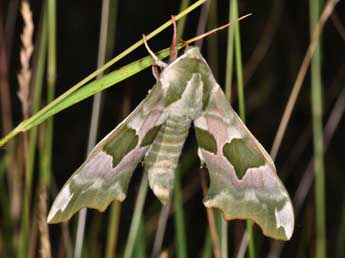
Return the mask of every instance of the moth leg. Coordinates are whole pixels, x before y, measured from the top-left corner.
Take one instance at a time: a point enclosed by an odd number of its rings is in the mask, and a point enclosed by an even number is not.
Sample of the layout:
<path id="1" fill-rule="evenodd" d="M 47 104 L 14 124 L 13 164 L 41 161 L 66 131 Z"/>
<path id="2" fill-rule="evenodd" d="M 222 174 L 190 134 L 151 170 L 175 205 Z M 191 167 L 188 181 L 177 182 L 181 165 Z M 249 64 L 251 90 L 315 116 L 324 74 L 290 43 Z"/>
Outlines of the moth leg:
<path id="1" fill-rule="evenodd" d="M 168 65 L 164 62 L 158 59 L 158 58 L 154 53 L 149 47 L 147 43 L 147 39 L 146 35 L 143 34 L 143 38 L 144 44 L 147 50 L 151 56 L 154 60 L 154 65 L 155 65 L 161 68 L 166 68 Z"/>
<path id="2" fill-rule="evenodd" d="M 171 19 L 173 27 L 173 35 L 171 44 L 170 49 L 170 61 L 172 61 L 176 59 L 177 57 L 177 46 L 176 39 L 177 31 L 175 15 L 174 17 L 172 14 Z"/>
<path id="3" fill-rule="evenodd" d="M 185 51 L 186 53 L 187 49 L 188 51 L 189 45 L 188 41 L 183 40 L 182 38 L 181 40 L 180 40 L 183 45 L 184 45 Z"/>

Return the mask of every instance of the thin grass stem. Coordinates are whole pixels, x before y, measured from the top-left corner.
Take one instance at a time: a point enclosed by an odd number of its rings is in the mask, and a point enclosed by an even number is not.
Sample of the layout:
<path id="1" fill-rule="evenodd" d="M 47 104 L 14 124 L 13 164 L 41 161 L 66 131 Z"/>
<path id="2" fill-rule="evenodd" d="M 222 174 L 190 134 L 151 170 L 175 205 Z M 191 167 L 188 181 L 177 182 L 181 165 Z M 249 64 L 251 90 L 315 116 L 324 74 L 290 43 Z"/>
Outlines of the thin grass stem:
<path id="1" fill-rule="evenodd" d="M 219 34 L 215 33 L 210 35 L 207 39 L 208 61 L 208 63 L 216 79 L 217 78 L 218 78 L 219 71 L 218 66 L 219 62 L 218 58 L 219 54 L 218 47 L 218 35 Z M 218 8 L 217 6 L 218 2 L 217 0 L 213 0 L 210 4 L 209 9 L 207 25 L 207 27 L 209 31 L 217 27 Z"/>
<path id="2" fill-rule="evenodd" d="M 49 118 L 41 129 L 41 141 L 40 163 L 38 196 L 39 200 L 38 209 L 38 225 L 40 236 L 40 245 L 42 258 L 52 258 L 50 243 L 48 226 L 46 221 L 47 213 L 47 194 L 52 172 L 53 138 L 54 130 L 53 132 L 54 122 L 53 117 Z M 55 97 L 55 92 L 57 73 L 57 58 L 56 35 L 56 0 L 47 0 L 47 15 L 42 16 L 47 18 L 47 25 L 48 29 L 47 34 L 47 78 L 47 102 L 51 102 Z"/>
<path id="3" fill-rule="evenodd" d="M 145 174 L 142 177 L 136 202 L 135 205 L 130 228 L 128 236 L 124 253 L 123 258 L 131 258 L 132 256 L 133 251 L 135 242 L 137 235 L 140 221 L 143 211 L 144 203 L 145 201 L 148 188 L 148 180 Z"/>
<path id="4" fill-rule="evenodd" d="M 244 124 L 246 120 L 245 112 L 244 89 L 243 76 L 242 53 L 241 46 L 240 31 L 240 27 L 238 22 L 234 26 L 235 53 L 236 67 L 237 88 L 238 94 L 239 114 Z M 246 221 L 246 228 L 248 235 L 249 249 L 249 258 L 255 258 L 255 244 L 254 240 L 253 223 L 250 221 Z M 232 0 L 231 3 L 233 10 L 234 19 L 238 19 L 238 4 L 237 0 Z"/>
<path id="5" fill-rule="evenodd" d="M 234 28 L 228 28 L 227 46 L 226 63 L 226 68 L 225 89 L 225 93 L 229 101 L 230 103 L 231 101 L 232 84 L 233 72 L 233 64 L 234 56 L 233 58 L 234 46 Z M 236 19 L 235 5 L 231 4 L 230 3 L 228 15 L 229 17 L 229 22 L 230 22 L 235 19 Z"/>
<path id="6" fill-rule="evenodd" d="M 312 116 L 313 137 L 314 149 L 314 159 L 315 181 L 316 220 L 316 258 L 326 258 L 326 227 L 325 222 L 326 218 L 325 203 L 325 187 L 324 164 L 324 154 L 323 131 L 322 119 L 323 111 L 323 95 L 322 90 L 321 67 L 321 55 L 320 38 L 316 42 L 315 52 L 311 60 L 311 94 Z M 310 18 L 310 31 L 313 32 L 315 27 L 317 26 L 320 14 L 320 7 L 323 1 L 309 0 Z M 311 37 L 313 36 L 311 32 Z"/>
<path id="7" fill-rule="evenodd" d="M 109 38 L 108 29 L 109 24 L 111 16 L 109 18 L 110 10 L 110 0 L 103 0 L 102 3 L 101 21 L 100 25 L 99 46 L 98 51 L 97 68 L 101 67 L 105 63 L 107 48 L 107 42 Z M 87 156 L 95 145 L 97 140 L 98 128 L 99 120 L 101 111 L 102 97 L 102 92 L 101 92 L 93 96 L 93 102 L 91 118 L 87 150 Z M 76 239 L 76 243 L 74 253 L 74 258 L 80 258 L 82 251 L 83 244 L 84 240 L 85 226 L 86 221 L 87 209 L 85 208 L 79 212 L 78 219 L 78 223 Z M 103 76 L 103 71 L 97 75 L 97 80 Z"/>
<path id="8" fill-rule="evenodd" d="M 113 258 L 116 254 L 118 234 L 119 224 L 120 219 L 121 203 L 117 201 L 115 201 L 111 206 L 109 218 L 108 224 L 109 223 L 107 235 L 106 252 L 105 258 Z"/>
<path id="9" fill-rule="evenodd" d="M 205 235 L 205 240 L 204 245 L 202 251 L 202 256 L 200 257 L 207 258 L 211 258 L 212 256 L 212 245 L 209 229 L 208 229 Z"/>
<path id="10" fill-rule="evenodd" d="M 230 103 L 231 101 L 232 83 L 233 72 L 234 48 L 234 28 L 228 28 L 227 42 L 226 65 L 225 91 L 225 94 L 229 101 Z M 228 256 L 228 224 L 226 221 L 222 221 L 221 243 L 221 257 L 223 258 L 227 258 Z M 229 6 L 229 10 L 228 13 L 229 19 L 228 17 L 229 24 L 232 20 L 236 19 L 236 11 L 234 7 L 236 7 L 237 6 L 231 3 Z"/>
<path id="11" fill-rule="evenodd" d="M 185 26 L 186 21 L 186 17 L 182 17 L 177 24 L 177 33 L 176 37 L 178 43 L 182 38 Z M 180 13 L 188 7 L 190 3 L 190 0 L 181 0 L 180 8 L 179 11 Z"/>
<path id="12" fill-rule="evenodd" d="M 180 258 L 187 258 L 187 248 L 185 232 L 185 225 L 184 218 L 183 205 L 181 183 L 180 178 L 181 170 L 177 168 L 175 175 L 174 195 L 175 217 L 176 236 L 177 248 L 177 257 Z"/>
<path id="13" fill-rule="evenodd" d="M 146 257 L 145 250 L 145 237 L 144 226 L 144 222 L 143 217 L 141 217 L 138 229 L 138 231 L 135 243 L 134 249 L 134 253 L 133 257 L 138 258 L 144 258 Z"/>

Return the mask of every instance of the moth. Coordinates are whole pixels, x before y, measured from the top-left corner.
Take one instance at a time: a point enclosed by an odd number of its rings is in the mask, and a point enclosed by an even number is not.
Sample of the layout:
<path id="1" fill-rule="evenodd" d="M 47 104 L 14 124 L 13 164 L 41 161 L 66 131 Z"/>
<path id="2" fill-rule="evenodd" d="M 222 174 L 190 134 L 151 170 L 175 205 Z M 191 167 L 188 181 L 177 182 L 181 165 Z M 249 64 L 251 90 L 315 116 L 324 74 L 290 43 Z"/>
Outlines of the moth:
<path id="1" fill-rule="evenodd" d="M 81 208 L 86 207 L 104 211 L 113 200 L 123 201 L 126 196 L 128 185 L 134 170 L 142 160 L 147 174 L 150 187 L 164 205 L 169 199 L 173 190 L 174 174 L 182 149 L 190 128 L 193 122 L 198 145 L 198 155 L 202 164 L 209 168 L 210 184 L 208 194 L 204 201 L 205 206 L 209 208 L 213 207 L 221 209 L 226 220 L 249 219 L 259 225 L 265 235 L 277 239 L 286 240 L 290 239 L 294 228 L 294 219 L 293 208 L 288 193 L 277 175 L 274 163 L 265 150 L 245 126 L 227 100 L 221 88 L 216 81 L 207 63 L 197 47 L 188 47 L 184 54 L 164 66 L 155 84 L 146 97 L 128 117 L 96 145 L 86 160 L 68 180 L 56 198 L 48 215 L 48 223 L 56 223 L 67 220 Z"/>

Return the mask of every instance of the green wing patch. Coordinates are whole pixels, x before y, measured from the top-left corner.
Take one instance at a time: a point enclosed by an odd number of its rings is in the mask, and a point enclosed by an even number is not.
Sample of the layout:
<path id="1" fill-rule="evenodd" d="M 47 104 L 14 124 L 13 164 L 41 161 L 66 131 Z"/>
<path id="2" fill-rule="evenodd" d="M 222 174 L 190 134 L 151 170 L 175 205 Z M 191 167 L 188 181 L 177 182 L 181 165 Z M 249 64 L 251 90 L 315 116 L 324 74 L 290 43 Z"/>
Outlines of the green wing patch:
<path id="1" fill-rule="evenodd" d="M 238 178 L 241 179 L 249 168 L 255 168 L 265 164 L 265 160 L 263 156 L 258 147 L 245 138 L 243 139 L 232 139 L 231 143 L 226 143 L 223 148 L 223 154 L 227 159 L 233 166 L 236 172 Z"/>
<path id="2" fill-rule="evenodd" d="M 146 146 L 152 144 L 153 140 L 154 140 L 161 127 L 161 125 L 157 126 L 156 126 L 152 128 L 148 131 L 144 137 L 144 138 L 141 143 L 141 146 Z"/>
<path id="3" fill-rule="evenodd" d="M 130 128 L 126 125 L 119 129 L 117 137 L 114 138 L 103 147 L 103 149 L 105 152 L 113 157 L 113 167 L 117 167 L 116 166 L 123 158 L 123 157 L 136 147 L 138 143 L 138 135 L 136 134 L 136 130 Z"/>
<path id="4" fill-rule="evenodd" d="M 195 131 L 198 144 L 200 147 L 212 153 L 216 154 L 217 152 L 217 144 L 215 139 L 213 135 L 211 134 L 206 130 L 200 129 L 202 128 L 195 127 Z"/>

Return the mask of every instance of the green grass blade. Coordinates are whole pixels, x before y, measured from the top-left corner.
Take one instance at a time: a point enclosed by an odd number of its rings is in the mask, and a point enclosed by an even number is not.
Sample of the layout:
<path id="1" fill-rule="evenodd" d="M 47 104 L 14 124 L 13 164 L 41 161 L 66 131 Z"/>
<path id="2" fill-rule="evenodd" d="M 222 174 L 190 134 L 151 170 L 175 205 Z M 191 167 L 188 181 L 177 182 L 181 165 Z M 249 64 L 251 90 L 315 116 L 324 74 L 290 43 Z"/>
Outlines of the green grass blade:
<path id="1" fill-rule="evenodd" d="M 227 258 L 228 256 L 228 223 L 222 216 L 221 219 L 221 232 L 220 236 L 221 242 L 221 258 Z"/>
<path id="2" fill-rule="evenodd" d="M 126 245 L 123 258 L 130 258 L 132 257 L 135 241 L 137 237 L 139 225 L 143 211 L 144 203 L 145 201 L 148 188 L 148 180 L 146 174 L 143 174 L 141 181 L 139 190 L 133 213 L 132 220 Z"/>
<path id="3" fill-rule="evenodd" d="M 233 71 L 233 64 L 234 54 L 233 56 L 234 48 L 234 28 L 229 27 L 231 28 L 228 28 L 227 46 L 226 63 L 226 67 L 225 90 L 225 94 L 227 97 L 230 103 L 231 103 L 231 99 Z M 221 230 L 221 257 L 223 258 L 227 258 L 228 256 L 228 223 L 224 220 L 223 219 Z M 230 22 L 235 19 L 236 19 L 236 11 L 234 7 L 237 7 L 233 4 L 230 4 L 228 13 L 229 19 L 228 17 L 229 22 Z"/>
<path id="4" fill-rule="evenodd" d="M 133 257 L 138 258 L 144 258 L 146 257 L 145 252 L 145 237 L 144 226 L 144 222 L 143 217 L 141 217 L 139 225 L 138 231 L 134 248 L 134 253 Z"/>
<path id="5" fill-rule="evenodd" d="M 218 63 L 219 65 L 218 55 L 219 57 L 218 38 L 218 33 L 215 33 L 210 35 L 207 39 L 208 60 L 208 64 L 209 64 L 215 78 L 218 78 L 219 72 Z M 218 2 L 217 0 L 213 0 L 210 4 L 209 9 L 207 25 L 208 30 L 213 30 L 211 29 L 217 28 L 218 20 L 217 22 L 218 14 Z"/>
<path id="6" fill-rule="evenodd" d="M 106 253 L 105 258 L 111 258 L 116 256 L 117 246 L 118 235 L 120 219 L 121 209 L 121 203 L 116 201 L 111 204 L 110 213 L 108 223 L 107 240 L 106 247 Z M 114 51 L 115 41 L 114 39 L 117 26 L 117 19 L 119 11 L 119 0 L 111 0 L 109 4 L 109 17 L 107 37 L 107 41 L 105 54 L 106 58 L 111 57 L 112 52 Z"/>
<path id="7" fill-rule="evenodd" d="M 120 219 L 121 203 L 117 201 L 111 205 L 109 218 L 109 222 L 107 236 L 106 250 L 106 254 L 105 257 L 108 258 L 112 258 L 115 256 L 116 252 L 119 224 Z"/>
<path id="8" fill-rule="evenodd" d="M 321 55 L 320 40 L 318 40 L 314 54 L 311 61 L 311 94 L 312 116 L 313 133 L 314 153 L 315 186 L 316 216 L 316 258 L 326 258 L 326 239 L 325 212 L 325 187 L 324 164 L 324 159 L 323 128 L 322 122 L 323 106 L 321 71 Z M 320 14 L 320 8 L 322 4 L 322 0 L 317 1 L 313 0 L 310 0 L 310 31 L 313 32 L 315 27 L 318 22 Z"/>
<path id="9" fill-rule="evenodd" d="M 235 23 L 234 25 L 234 29 L 235 37 L 234 35 L 235 43 L 235 50 L 236 66 L 237 86 L 238 94 L 239 110 L 239 114 L 243 122 L 245 122 L 245 106 L 244 95 L 243 74 L 242 55 L 240 33 L 240 27 L 239 23 Z M 233 0 L 231 3 L 234 9 L 234 19 L 238 19 L 238 5 L 237 0 Z"/>
<path id="10" fill-rule="evenodd" d="M 177 242 L 177 257 L 180 258 L 187 258 L 187 249 L 186 245 L 185 228 L 184 217 L 183 206 L 182 193 L 180 177 L 181 172 L 180 168 L 178 168 L 175 173 L 174 197 L 175 215 L 176 238 Z"/>
<path id="11" fill-rule="evenodd" d="M 69 97 L 75 97 L 75 92 L 99 74 L 104 71 L 130 53 L 143 44 L 143 40 L 140 40 L 114 58 L 82 80 L 67 91 L 61 95 L 38 112 L 26 120 L 22 121 L 18 126 L 7 135 L 4 138 L 0 139 L 0 146 L 4 145 L 8 141 L 15 136 L 20 133 L 26 131 L 39 124 L 58 112 L 76 103 L 77 102 L 69 102 Z M 134 69 L 139 67 L 133 67 L 133 71 L 130 66 L 125 70 L 121 70 L 123 74 L 122 76 L 117 73 L 117 77 L 123 77 L 123 79 L 127 78 L 149 66 L 153 63 L 149 57 L 150 61 L 147 66 L 141 66 L 141 69 Z M 193 10 L 205 2 L 207 0 L 199 0 L 190 6 L 182 12 L 175 16 L 176 20 L 180 19 Z M 169 20 L 151 33 L 146 36 L 148 40 L 155 36 L 164 30 L 172 24 L 172 20 Z M 102 89 L 109 87 L 115 83 L 120 81 L 115 79 L 113 83 L 104 88 L 100 85 L 96 85 Z M 100 91 L 100 90 L 94 92 L 90 90 L 90 96 Z M 131 64 L 139 63 L 140 64 L 143 59 Z M 106 80 L 109 84 L 109 75 Z M 79 99 L 80 101 L 86 97 Z M 63 104 L 61 107 L 61 102 Z M 161 56 L 158 57 L 162 58 Z"/>
<path id="12" fill-rule="evenodd" d="M 209 229 L 208 229 L 205 235 L 205 240 L 204 245 L 202 251 L 202 256 L 200 257 L 207 258 L 211 258 L 212 256 L 212 245 Z"/>
<path id="13" fill-rule="evenodd" d="M 40 248 L 42 257 L 48 258 L 52 257 L 51 250 L 48 227 L 46 219 L 47 215 L 47 197 L 48 189 L 52 172 L 53 146 L 54 122 L 53 117 L 50 117 L 41 128 L 40 134 L 45 136 L 41 138 L 41 148 L 39 161 L 40 165 L 39 170 L 39 182 L 38 195 L 39 201 L 35 210 L 34 208 L 34 214 L 37 213 L 38 217 L 37 221 L 39 230 Z M 57 73 L 57 58 L 56 35 L 56 0 L 47 0 L 47 12 L 44 16 L 47 20 L 48 31 L 47 32 L 47 76 L 47 102 L 51 102 L 55 97 L 55 92 Z"/>
<path id="14" fill-rule="evenodd" d="M 239 23 L 235 23 L 234 26 L 235 53 L 236 65 L 237 87 L 238 92 L 239 110 L 239 114 L 244 124 L 246 119 L 245 114 L 244 89 L 243 80 L 243 74 L 242 55 L 240 33 L 240 28 Z M 249 258 L 255 258 L 255 246 L 253 228 L 253 223 L 247 220 L 246 227 L 248 233 L 249 245 Z M 234 19 L 238 19 L 238 4 L 237 0 L 232 0 L 230 8 L 234 8 L 233 13 Z"/>
<path id="15" fill-rule="evenodd" d="M 186 17 L 185 17 L 181 19 L 180 20 L 177 24 L 177 32 L 176 39 L 178 43 L 182 38 L 184 30 L 186 19 Z M 181 12 L 185 9 L 186 9 L 189 4 L 190 4 L 190 0 L 182 0 L 181 3 L 180 8 L 180 12 Z"/>
<path id="16" fill-rule="evenodd" d="M 234 28 L 229 27 L 231 28 L 228 28 L 227 49 L 226 64 L 226 70 L 225 89 L 225 93 L 229 101 L 230 102 L 231 102 L 232 82 L 233 69 L 233 65 L 234 39 Z M 229 7 L 229 22 L 230 22 L 236 18 L 236 14 L 235 10 L 234 5 L 231 4 Z"/>
<path id="17" fill-rule="evenodd" d="M 36 68 L 33 72 L 32 81 L 33 88 L 34 90 L 33 94 L 32 113 L 36 113 L 39 109 L 41 105 L 42 89 L 45 67 L 46 67 L 47 43 L 47 28 L 46 17 L 46 12 L 42 15 L 41 28 L 38 43 L 36 46 L 37 56 L 37 63 Z M 29 142 L 28 167 L 28 173 L 29 181 L 32 182 L 32 177 L 34 169 L 34 163 L 36 154 L 37 134 L 37 128 L 33 128 L 30 133 Z M 31 187 L 27 193 L 31 197 Z"/>

